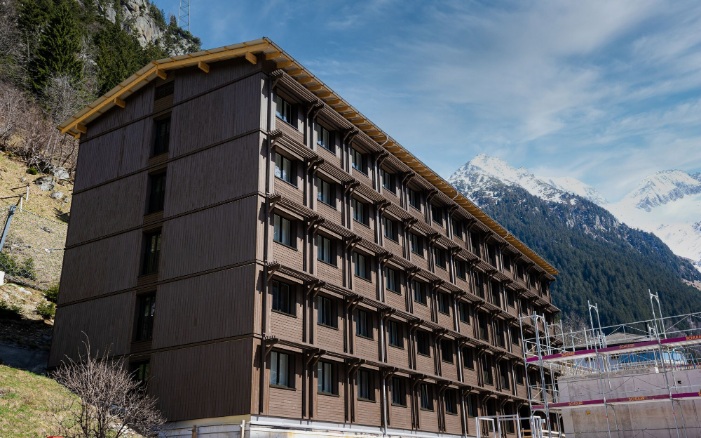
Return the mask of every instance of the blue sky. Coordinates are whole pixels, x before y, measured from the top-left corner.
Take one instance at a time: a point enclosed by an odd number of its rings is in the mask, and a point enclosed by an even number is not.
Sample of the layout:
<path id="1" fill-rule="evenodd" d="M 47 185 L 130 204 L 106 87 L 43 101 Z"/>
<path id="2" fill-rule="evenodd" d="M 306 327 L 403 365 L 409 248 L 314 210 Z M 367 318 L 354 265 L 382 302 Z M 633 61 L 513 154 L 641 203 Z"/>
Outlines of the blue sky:
<path id="1" fill-rule="evenodd" d="M 611 201 L 617 200 L 642 178 L 658 170 L 679 169 L 691 172 L 701 172 L 701 2 L 644 0 L 622 1 L 445 1 L 389 0 L 365 1 L 191 0 L 191 32 L 200 37 L 205 49 L 268 36 L 444 178 L 480 152 L 499 157 L 516 167 L 525 166 L 541 176 L 571 176 L 592 185 Z M 167 14 L 178 14 L 178 0 L 155 0 Z"/>

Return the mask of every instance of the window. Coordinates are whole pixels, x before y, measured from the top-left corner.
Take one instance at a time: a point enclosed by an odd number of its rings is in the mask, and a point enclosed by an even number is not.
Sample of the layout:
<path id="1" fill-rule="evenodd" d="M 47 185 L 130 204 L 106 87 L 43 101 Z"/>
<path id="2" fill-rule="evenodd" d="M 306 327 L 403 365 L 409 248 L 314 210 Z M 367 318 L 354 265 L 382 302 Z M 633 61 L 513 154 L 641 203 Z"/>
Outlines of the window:
<path id="1" fill-rule="evenodd" d="M 362 310 L 358 310 L 356 314 L 356 335 L 371 339 L 373 338 L 373 327 L 372 318 L 369 312 Z"/>
<path id="2" fill-rule="evenodd" d="M 478 320 L 479 329 L 479 333 L 480 339 L 487 341 L 489 340 L 489 331 L 488 329 L 489 323 L 487 315 L 483 313 L 479 313 Z"/>
<path id="3" fill-rule="evenodd" d="M 514 367 L 516 383 L 520 385 L 523 385 L 525 380 L 525 373 L 523 368 L 519 366 Z"/>
<path id="4" fill-rule="evenodd" d="M 296 240 L 293 236 L 293 228 L 290 220 L 281 216 L 274 214 L 274 241 L 291 247 L 296 247 Z"/>
<path id="5" fill-rule="evenodd" d="M 388 267 L 385 267 L 385 285 L 387 290 L 397 293 L 400 293 L 399 284 L 399 273 L 398 271 Z"/>
<path id="6" fill-rule="evenodd" d="M 144 245 L 142 270 L 142 274 L 145 275 L 153 274 L 158 272 L 160 254 L 161 238 L 161 230 L 147 233 L 144 234 Z"/>
<path id="7" fill-rule="evenodd" d="M 457 277 L 463 280 L 466 280 L 467 264 L 465 261 L 460 260 L 456 260 L 455 262 L 456 272 Z"/>
<path id="8" fill-rule="evenodd" d="M 317 141 L 317 145 L 334 153 L 335 153 L 335 146 L 334 144 L 333 133 L 321 125 L 317 124 L 316 127 Z"/>
<path id="9" fill-rule="evenodd" d="M 389 320 L 387 325 L 388 331 L 389 345 L 394 347 L 403 348 L 403 335 L 402 328 L 399 322 L 393 320 Z"/>
<path id="10" fill-rule="evenodd" d="M 492 385 L 494 384 L 493 375 L 492 364 L 492 360 L 491 356 L 484 355 L 482 359 L 482 368 L 484 380 L 486 384 Z"/>
<path id="11" fill-rule="evenodd" d="M 470 306 L 467 302 L 461 301 L 459 304 L 459 309 L 460 321 L 464 323 L 469 324 L 470 322 Z"/>
<path id="12" fill-rule="evenodd" d="M 422 383 L 420 389 L 420 403 L 421 409 L 428 410 L 433 410 L 433 394 L 432 387 L 425 383 Z"/>
<path id="13" fill-rule="evenodd" d="M 155 293 L 146 294 L 137 296 L 137 307 L 136 330 L 134 336 L 134 341 L 147 341 L 152 339 L 154 317 L 155 313 Z"/>
<path id="14" fill-rule="evenodd" d="M 434 222 L 442 226 L 443 226 L 443 209 L 441 206 L 431 205 L 431 214 L 433 222 Z"/>
<path id="15" fill-rule="evenodd" d="M 271 281 L 272 291 L 272 310 L 295 316 L 295 302 L 293 292 L 293 287 L 288 284 L 275 280 Z"/>
<path id="16" fill-rule="evenodd" d="M 479 409 L 478 411 L 479 402 L 477 394 L 470 394 L 468 397 L 468 416 L 474 418 L 479 416 Z"/>
<path id="17" fill-rule="evenodd" d="M 351 205 L 353 214 L 353 218 L 355 221 L 367 226 L 369 225 L 369 211 L 368 206 L 364 203 L 354 198 L 351 198 Z"/>
<path id="18" fill-rule="evenodd" d="M 450 298 L 448 294 L 444 293 L 439 293 L 438 296 L 439 311 L 442 313 L 446 314 L 450 314 Z"/>
<path id="19" fill-rule="evenodd" d="M 322 296 L 318 296 L 318 324 L 327 326 L 337 328 L 337 308 L 335 300 L 328 297 Z"/>
<path id="20" fill-rule="evenodd" d="M 511 338 L 512 344 L 517 346 L 520 345 L 520 331 L 519 327 L 511 327 Z"/>
<path id="21" fill-rule="evenodd" d="M 413 233 L 410 233 L 410 244 L 412 253 L 419 255 L 419 256 L 423 257 L 424 253 L 423 242 L 423 237 L 420 236 Z"/>
<path id="22" fill-rule="evenodd" d="M 353 252 L 354 274 L 359 277 L 366 280 L 371 280 L 371 270 L 368 256 L 355 252 Z"/>
<path id="23" fill-rule="evenodd" d="M 164 205 L 166 182 L 166 172 L 161 172 L 155 174 L 149 175 L 149 180 L 148 184 L 149 190 L 147 214 L 156 212 L 163 211 Z"/>
<path id="24" fill-rule="evenodd" d="M 393 376 L 391 382 L 392 405 L 401 406 L 406 406 L 406 398 L 405 383 L 403 379 L 399 377 Z"/>
<path id="25" fill-rule="evenodd" d="M 443 269 L 446 269 L 447 263 L 446 251 L 443 249 L 438 247 L 434 247 L 434 252 L 435 264 L 439 267 Z"/>
<path id="26" fill-rule="evenodd" d="M 358 398 L 362 400 L 374 401 L 375 399 L 374 381 L 373 376 L 369 370 L 362 369 L 358 371 Z"/>
<path id="27" fill-rule="evenodd" d="M 293 182 L 293 169 L 291 160 L 284 156 L 276 152 L 275 159 L 275 168 L 274 173 L 276 178 L 280 179 L 288 183 L 296 185 L 294 180 Z"/>
<path id="28" fill-rule="evenodd" d="M 448 339 L 442 339 L 441 342 L 441 358 L 444 362 L 453 363 L 453 341 Z"/>
<path id="29" fill-rule="evenodd" d="M 475 234 L 471 234 L 471 248 L 473 253 L 479 257 L 481 257 L 480 244 L 480 239 L 479 235 Z"/>
<path id="30" fill-rule="evenodd" d="M 160 86 L 156 87 L 154 94 L 154 100 L 158 100 L 165 97 L 174 94 L 174 81 L 169 82 L 164 84 Z"/>
<path id="31" fill-rule="evenodd" d="M 352 167 L 357 170 L 363 173 L 363 174 L 367 174 L 367 161 L 365 155 L 359 151 L 355 149 L 351 149 Z"/>
<path id="32" fill-rule="evenodd" d="M 414 301 L 426 305 L 427 303 L 427 297 L 426 284 L 416 280 L 412 280 L 412 286 L 414 297 Z"/>
<path id="33" fill-rule="evenodd" d="M 392 241 L 398 242 L 398 226 L 396 222 L 384 216 L 383 215 L 382 221 L 384 232 L 384 236 L 389 239 L 394 240 Z"/>
<path id="34" fill-rule="evenodd" d="M 288 354 L 275 351 L 270 352 L 270 385 L 289 388 L 294 388 L 294 359 Z"/>
<path id="35" fill-rule="evenodd" d="M 417 352 L 422 355 L 429 356 L 430 358 L 430 337 L 427 331 L 416 331 L 417 348 Z"/>
<path id="36" fill-rule="evenodd" d="M 382 184 L 383 188 L 391 192 L 395 193 L 396 191 L 395 175 L 383 169 L 380 169 Z"/>
<path id="37" fill-rule="evenodd" d="M 452 223 L 453 235 L 453 236 L 458 238 L 463 239 L 463 230 L 462 223 L 461 221 L 457 219 L 453 219 Z"/>
<path id="38" fill-rule="evenodd" d="M 149 359 L 144 361 L 141 361 L 130 364 L 131 373 L 134 379 L 142 385 L 146 385 L 150 377 L 150 363 Z"/>
<path id="39" fill-rule="evenodd" d="M 515 297 L 513 292 L 512 291 L 508 291 L 506 292 L 507 298 L 507 302 L 509 307 L 515 308 Z"/>
<path id="40" fill-rule="evenodd" d="M 446 390 L 444 397 L 446 413 L 454 415 L 458 413 L 457 402 L 457 395 L 454 389 Z"/>
<path id="41" fill-rule="evenodd" d="M 409 204 L 416 209 L 419 210 L 421 209 L 421 196 L 419 191 L 414 190 L 410 188 L 408 188 L 408 192 Z"/>
<path id="42" fill-rule="evenodd" d="M 501 306 L 501 290 L 500 283 L 496 281 L 491 282 L 492 288 L 492 300 L 493 304 L 499 307 Z"/>
<path id="43" fill-rule="evenodd" d="M 320 361 L 318 364 L 318 373 L 317 377 L 318 381 L 318 392 L 324 394 L 338 395 L 338 390 L 336 382 L 335 369 L 334 364 L 327 362 Z"/>
<path id="44" fill-rule="evenodd" d="M 500 378 L 500 382 L 502 390 L 503 389 L 508 389 L 510 388 L 508 363 L 505 361 L 501 361 L 499 364 Z"/>
<path id="45" fill-rule="evenodd" d="M 159 155 L 168 152 L 169 148 L 170 129 L 171 120 L 169 115 L 168 117 L 156 120 L 154 127 L 155 132 L 153 150 L 153 156 Z"/>
<path id="46" fill-rule="evenodd" d="M 330 206 L 335 208 L 336 200 L 335 186 L 334 184 L 317 177 L 317 199 L 322 202 Z"/>
<path id="47" fill-rule="evenodd" d="M 469 369 L 474 369 L 474 358 L 473 351 L 471 348 L 467 347 L 462 350 L 464 366 Z"/>
<path id="48" fill-rule="evenodd" d="M 317 258 L 318 260 L 331 265 L 336 266 L 336 258 L 334 245 L 331 239 L 321 235 L 317 235 Z"/>
<path id="49" fill-rule="evenodd" d="M 294 125 L 293 120 L 293 108 L 292 104 L 277 94 L 275 97 L 276 111 L 276 117 L 290 124 Z"/>

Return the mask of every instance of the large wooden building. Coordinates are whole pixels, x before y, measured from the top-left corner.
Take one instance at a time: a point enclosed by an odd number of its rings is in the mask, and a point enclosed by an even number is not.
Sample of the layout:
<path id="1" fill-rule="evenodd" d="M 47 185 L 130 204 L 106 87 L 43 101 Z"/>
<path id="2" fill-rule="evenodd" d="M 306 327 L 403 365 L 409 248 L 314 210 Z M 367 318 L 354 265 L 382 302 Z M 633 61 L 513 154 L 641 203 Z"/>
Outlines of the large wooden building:
<path id="1" fill-rule="evenodd" d="M 84 331 L 94 348 L 126 359 L 156 397 L 174 435 L 213 426 L 223 433 L 239 434 L 242 420 L 247 434 L 262 436 L 277 429 L 417 436 L 473 435 L 475 416 L 522 413 L 527 401 L 518 316 L 535 312 L 552 318 L 558 310 L 552 304 L 548 286 L 558 272 L 267 38 L 151 63 L 60 127 L 81 140 L 50 364 L 56 367 L 65 356 L 76 356 Z"/>

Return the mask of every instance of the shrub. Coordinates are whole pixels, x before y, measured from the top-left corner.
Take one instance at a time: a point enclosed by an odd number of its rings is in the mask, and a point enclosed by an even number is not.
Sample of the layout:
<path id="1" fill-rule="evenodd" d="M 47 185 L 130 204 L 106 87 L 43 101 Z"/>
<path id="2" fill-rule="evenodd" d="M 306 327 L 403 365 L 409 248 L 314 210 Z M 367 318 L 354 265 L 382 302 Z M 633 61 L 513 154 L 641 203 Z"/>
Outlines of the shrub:
<path id="1" fill-rule="evenodd" d="M 0 300 L 0 319 L 5 319 L 18 320 L 22 318 L 19 306 L 15 305 L 10 305 L 3 300 Z"/>
<path id="2" fill-rule="evenodd" d="M 40 172 L 39 171 L 36 167 L 32 166 L 33 167 L 29 167 L 26 172 L 27 173 L 31 175 L 36 175 Z"/>
<path id="3" fill-rule="evenodd" d="M 36 311 L 42 318 L 46 320 L 53 319 L 56 311 L 56 307 L 54 303 L 46 301 L 44 301 L 37 306 Z"/>
<path id="4" fill-rule="evenodd" d="M 7 275 L 28 278 L 26 279 L 36 280 L 36 271 L 32 257 L 26 259 L 21 265 L 11 255 L 4 253 L 0 253 L 0 269 L 4 271 Z"/>
<path id="5" fill-rule="evenodd" d="M 45 291 L 44 292 L 44 296 L 46 300 L 53 303 L 57 303 L 59 291 L 59 284 L 55 284 L 51 286 Z"/>

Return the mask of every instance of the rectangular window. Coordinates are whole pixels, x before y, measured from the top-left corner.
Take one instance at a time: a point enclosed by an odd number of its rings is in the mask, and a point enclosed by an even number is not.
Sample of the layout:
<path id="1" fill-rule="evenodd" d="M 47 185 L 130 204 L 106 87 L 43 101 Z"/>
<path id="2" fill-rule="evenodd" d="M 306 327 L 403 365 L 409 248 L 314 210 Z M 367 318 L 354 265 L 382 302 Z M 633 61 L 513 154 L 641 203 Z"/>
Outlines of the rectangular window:
<path id="1" fill-rule="evenodd" d="M 501 306 L 501 290 L 500 283 L 496 281 L 491 282 L 492 290 L 492 300 L 493 304 L 499 307 Z"/>
<path id="2" fill-rule="evenodd" d="M 408 191 L 409 205 L 418 210 L 421 210 L 421 196 L 419 191 L 414 190 L 408 187 Z"/>
<path id="3" fill-rule="evenodd" d="M 147 214 L 156 212 L 163 211 L 164 207 L 166 180 L 166 172 L 161 172 L 149 175 L 149 179 L 148 183 L 149 193 L 148 199 Z"/>
<path id="4" fill-rule="evenodd" d="M 295 316 L 295 302 L 293 292 L 293 287 L 288 284 L 275 280 L 271 281 L 272 295 L 272 310 Z"/>
<path id="5" fill-rule="evenodd" d="M 511 327 L 511 336 L 512 344 L 517 346 L 520 345 L 520 329 L 517 327 Z"/>
<path id="6" fill-rule="evenodd" d="M 393 193 L 396 193 L 396 188 L 395 175 L 383 169 L 380 169 L 382 184 L 383 188 Z"/>
<path id="7" fill-rule="evenodd" d="M 275 97 L 276 111 L 276 117 L 280 119 L 289 124 L 297 125 L 293 123 L 293 108 L 292 104 L 277 94 Z"/>
<path id="8" fill-rule="evenodd" d="M 161 240 L 161 230 L 144 233 L 144 248 L 143 252 L 142 273 L 144 275 L 150 275 L 158 272 L 159 264 Z"/>
<path id="9" fill-rule="evenodd" d="M 358 398 L 362 400 L 375 401 L 375 396 L 374 381 L 372 373 L 368 370 L 362 369 L 358 371 Z"/>
<path id="10" fill-rule="evenodd" d="M 356 335 L 371 339 L 373 338 L 373 327 L 372 318 L 369 312 L 362 310 L 358 310 L 356 314 Z"/>
<path id="11" fill-rule="evenodd" d="M 456 260 L 455 262 L 456 272 L 457 277 L 463 280 L 466 280 L 467 264 L 465 261 L 460 260 Z"/>
<path id="12" fill-rule="evenodd" d="M 355 149 L 351 149 L 352 161 L 352 167 L 357 170 L 364 174 L 367 174 L 367 163 L 365 155 L 359 151 Z"/>
<path id="13" fill-rule="evenodd" d="M 335 301 L 331 298 L 323 296 L 319 296 L 317 301 L 318 309 L 318 324 L 336 328 L 338 323 L 337 318 L 337 306 Z"/>
<path id="14" fill-rule="evenodd" d="M 397 293 L 400 293 L 399 284 L 399 272 L 396 270 L 385 266 L 385 286 L 387 290 Z"/>
<path id="15" fill-rule="evenodd" d="M 473 351 L 471 348 L 467 347 L 462 350 L 464 366 L 469 369 L 474 369 L 474 360 Z"/>
<path id="16" fill-rule="evenodd" d="M 171 121 L 170 115 L 166 118 L 155 120 L 154 127 L 155 132 L 153 150 L 153 156 L 155 156 L 168 152 L 169 148 L 170 131 Z"/>
<path id="17" fill-rule="evenodd" d="M 296 185 L 293 181 L 293 169 L 291 160 L 284 156 L 276 152 L 275 157 L 275 169 L 274 171 L 275 177 L 291 184 Z"/>
<path id="18" fill-rule="evenodd" d="M 153 327 L 155 311 L 155 293 L 146 294 L 137 296 L 137 310 L 136 329 L 134 337 L 134 341 L 147 341 L 152 339 Z"/>
<path id="19" fill-rule="evenodd" d="M 439 311 L 442 313 L 446 314 L 450 314 L 450 296 L 446 293 L 439 293 L 438 296 Z"/>
<path id="20" fill-rule="evenodd" d="M 501 389 L 508 389 L 510 388 L 510 384 L 508 364 L 506 361 L 501 361 L 499 364 Z"/>
<path id="21" fill-rule="evenodd" d="M 463 238 L 463 232 L 462 221 L 461 221 L 457 219 L 453 219 L 452 224 L 453 232 L 453 236 L 458 238 L 462 240 Z"/>
<path id="22" fill-rule="evenodd" d="M 338 395 L 338 387 L 336 382 L 335 369 L 334 364 L 327 362 L 320 361 L 318 364 L 318 392 L 324 394 Z"/>
<path id="23" fill-rule="evenodd" d="M 293 357 L 288 354 L 275 351 L 270 352 L 270 385 L 275 386 L 289 388 L 294 388 L 294 362 Z"/>
<path id="24" fill-rule="evenodd" d="M 421 409 L 428 410 L 433 410 L 433 394 L 432 387 L 426 383 L 422 383 L 420 387 L 420 403 Z"/>
<path id="25" fill-rule="evenodd" d="M 475 418 L 479 416 L 479 408 L 478 410 L 479 403 L 478 396 L 475 394 L 470 394 L 468 397 L 468 416 L 471 417 Z"/>
<path id="26" fill-rule="evenodd" d="M 366 280 L 371 280 L 371 270 L 369 257 L 359 253 L 353 251 L 354 274 L 357 276 Z"/>
<path id="27" fill-rule="evenodd" d="M 404 381 L 401 377 L 393 376 L 391 382 L 391 386 L 392 404 L 399 406 L 406 406 L 406 393 L 405 388 Z"/>
<path id="28" fill-rule="evenodd" d="M 131 375 L 132 375 L 134 379 L 142 385 L 147 385 L 150 378 L 150 360 L 144 360 L 146 361 L 141 361 L 130 364 Z"/>
<path id="29" fill-rule="evenodd" d="M 446 391 L 444 397 L 445 401 L 445 405 L 446 413 L 455 415 L 458 413 L 457 402 L 457 395 L 455 390 L 450 389 Z"/>
<path id="30" fill-rule="evenodd" d="M 330 206 L 335 208 L 336 204 L 336 197 L 335 186 L 334 184 L 317 177 L 316 179 L 317 183 L 317 199 L 322 202 Z"/>
<path id="31" fill-rule="evenodd" d="M 474 254 L 478 257 L 481 257 L 480 244 L 480 236 L 475 233 L 476 234 L 471 234 L 471 249 Z"/>
<path id="32" fill-rule="evenodd" d="M 459 304 L 460 321 L 464 323 L 469 324 L 470 322 L 470 307 L 469 303 L 462 301 Z"/>
<path id="33" fill-rule="evenodd" d="M 483 313 L 479 313 L 478 317 L 479 333 L 480 339 L 487 341 L 489 340 L 489 328 L 488 330 L 489 323 L 488 316 Z"/>
<path id="34" fill-rule="evenodd" d="M 317 145 L 334 153 L 335 153 L 335 147 L 334 142 L 333 133 L 321 125 L 317 124 L 316 127 L 317 141 Z"/>
<path id="35" fill-rule="evenodd" d="M 431 216 L 433 221 L 441 226 L 443 226 L 444 220 L 443 209 L 441 206 L 431 205 Z"/>
<path id="36" fill-rule="evenodd" d="M 434 247 L 434 254 L 435 262 L 436 266 L 437 266 L 443 269 L 446 269 L 447 265 L 447 260 L 446 251 L 443 249 L 438 247 Z"/>
<path id="37" fill-rule="evenodd" d="M 508 291 L 506 292 L 507 298 L 507 303 L 509 307 L 515 308 L 515 295 L 512 291 Z"/>
<path id="38" fill-rule="evenodd" d="M 326 237 L 321 235 L 317 235 L 317 258 L 318 260 L 331 265 L 336 266 L 336 258 L 334 245 L 332 240 Z"/>
<path id="39" fill-rule="evenodd" d="M 429 356 L 430 358 L 430 337 L 428 332 L 424 331 L 417 331 L 416 334 L 417 348 L 417 352 L 422 355 Z"/>
<path id="40" fill-rule="evenodd" d="M 453 341 L 449 339 L 442 339 L 441 342 L 441 358 L 444 362 L 453 363 Z"/>
<path id="41" fill-rule="evenodd" d="M 492 360 L 491 356 L 484 355 L 482 359 L 482 368 L 484 380 L 486 384 L 492 385 L 494 384 L 492 364 Z"/>
<path id="42" fill-rule="evenodd" d="M 427 303 L 427 297 L 426 284 L 416 280 L 412 280 L 412 286 L 414 298 L 414 301 L 426 305 Z"/>
<path id="43" fill-rule="evenodd" d="M 403 333 L 402 328 L 399 322 L 393 320 L 389 320 L 387 324 L 388 332 L 389 345 L 394 347 L 403 348 Z"/>
<path id="44" fill-rule="evenodd" d="M 410 233 L 410 244 L 412 253 L 416 254 L 422 257 L 424 256 L 424 252 L 423 237 L 413 233 Z"/>
<path id="45" fill-rule="evenodd" d="M 385 237 L 398 243 L 398 224 L 394 221 L 384 216 L 383 215 L 382 221 L 384 232 Z"/>
<path id="46" fill-rule="evenodd" d="M 353 214 L 353 218 L 355 221 L 367 226 L 369 225 L 369 210 L 368 206 L 364 203 L 354 198 L 351 198 L 351 205 Z"/>
<path id="47" fill-rule="evenodd" d="M 522 366 L 517 366 L 514 368 L 515 374 L 516 383 L 520 385 L 523 385 L 525 380 L 525 372 Z"/>
<path id="48" fill-rule="evenodd" d="M 274 241 L 292 247 L 296 247 L 296 240 L 294 237 L 293 228 L 290 220 L 281 216 L 274 214 Z"/>

